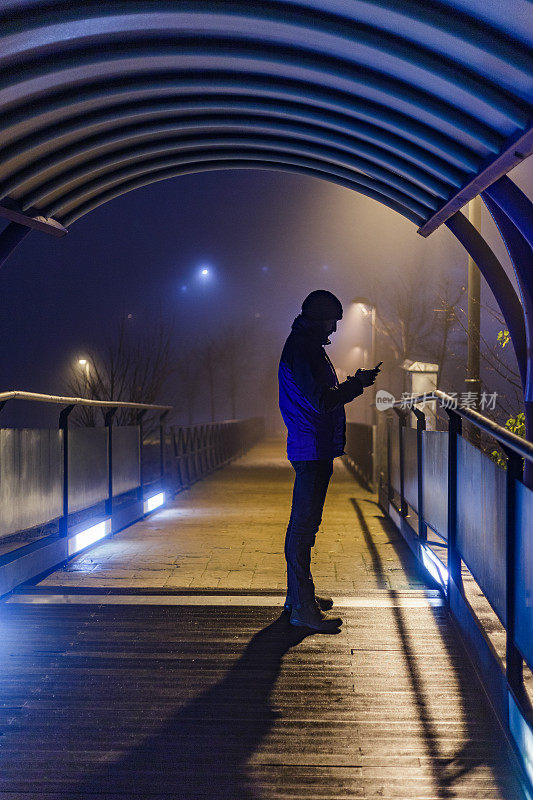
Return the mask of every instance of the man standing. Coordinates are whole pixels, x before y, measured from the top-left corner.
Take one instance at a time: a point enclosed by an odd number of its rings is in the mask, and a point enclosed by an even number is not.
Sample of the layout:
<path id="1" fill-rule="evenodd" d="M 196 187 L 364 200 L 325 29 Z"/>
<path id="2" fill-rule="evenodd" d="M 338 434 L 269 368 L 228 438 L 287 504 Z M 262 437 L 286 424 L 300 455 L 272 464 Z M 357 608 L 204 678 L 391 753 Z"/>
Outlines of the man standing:
<path id="1" fill-rule="evenodd" d="M 310 568 L 311 552 L 321 521 L 327 489 L 333 470 L 333 458 L 344 454 L 346 420 L 344 405 L 363 393 L 364 388 L 374 383 L 380 367 L 369 370 L 358 369 L 356 375 L 340 383 L 323 346 L 330 343 L 328 336 L 335 331 L 343 312 L 341 303 L 332 293 L 318 289 L 307 296 L 302 305 L 302 312 L 295 320 L 282 352 L 278 373 L 280 410 L 288 431 L 287 454 L 295 473 L 292 506 L 285 542 L 285 555 L 287 563 L 287 595 L 285 609 L 291 612 L 290 623 L 320 631 L 337 630 L 343 619 L 323 613 L 333 605 L 333 599 L 316 595 Z"/>

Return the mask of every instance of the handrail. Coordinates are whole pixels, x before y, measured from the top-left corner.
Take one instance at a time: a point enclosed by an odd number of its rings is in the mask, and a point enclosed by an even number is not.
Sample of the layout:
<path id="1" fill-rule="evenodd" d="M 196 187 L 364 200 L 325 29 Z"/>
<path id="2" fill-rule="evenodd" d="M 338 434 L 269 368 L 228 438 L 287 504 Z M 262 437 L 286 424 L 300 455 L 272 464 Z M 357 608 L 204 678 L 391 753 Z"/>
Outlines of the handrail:
<path id="1" fill-rule="evenodd" d="M 86 398 L 57 396 L 16 390 L 0 393 L 0 403 L 4 403 L 10 400 L 23 399 L 38 402 L 44 402 L 62 405 L 85 405 L 106 408 L 133 408 L 138 409 L 168 411 L 172 410 L 173 406 L 116 401 L 91 400 Z"/>
<path id="2" fill-rule="evenodd" d="M 474 410 L 460 407 L 454 407 L 444 410 L 450 410 L 470 421 L 478 427 L 491 435 L 502 444 L 508 447 L 513 451 L 524 457 L 533 461 L 533 443 L 527 441 Z M 436 390 L 432 392 L 418 395 L 392 403 L 389 408 L 400 406 L 405 410 L 409 410 L 409 406 L 438 399 L 456 402 L 456 398 L 440 390 Z"/>
<path id="3" fill-rule="evenodd" d="M 528 743 L 533 738 L 533 710 L 524 681 L 524 663 L 533 666 L 530 631 L 529 599 L 531 591 L 531 575 L 527 572 L 532 492 L 523 470 L 522 455 L 528 467 L 533 459 L 533 443 L 522 439 L 473 409 L 458 405 L 457 395 L 434 389 L 422 394 L 404 394 L 400 401 L 391 396 L 386 409 L 395 412 L 396 421 L 388 417 L 386 450 L 387 466 L 380 485 L 379 505 L 385 511 L 418 559 L 446 593 L 447 605 L 499 719 L 515 749 L 526 774 L 531 778 Z M 462 450 L 462 418 L 486 432 L 503 446 L 507 461 L 505 473 L 493 464 L 491 469 L 485 456 L 480 459 L 472 452 Z M 505 629 L 505 657 L 496 650 L 463 582 L 465 567 Z M 448 417 L 448 429 L 439 433 L 441 447 L 436 451 L 426 448 L 426 412 L 423 403 L 441 401 Z M 405 437 L 410 412 L 417 416 L 416 437 Z"/>

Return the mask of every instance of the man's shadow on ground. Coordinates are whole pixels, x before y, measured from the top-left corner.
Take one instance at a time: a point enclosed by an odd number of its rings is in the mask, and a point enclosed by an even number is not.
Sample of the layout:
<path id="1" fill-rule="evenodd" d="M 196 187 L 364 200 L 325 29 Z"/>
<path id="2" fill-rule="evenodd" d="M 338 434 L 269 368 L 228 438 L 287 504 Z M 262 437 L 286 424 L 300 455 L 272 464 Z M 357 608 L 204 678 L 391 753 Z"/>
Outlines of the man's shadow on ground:
<path id="1" fill-rule="evenodd" d="M 247 774 L 246 764 L 280 715 L 271 708 L 270 698 L 280 673 L 283 657 L 293 647 L 301 643 L 312 632 L 307 629 L 290 626 L 288 613 L 282 613 L 280 617 L 254 635 L 240 658 L 231 666 L 223 679 L 179 709 L 171 721 L 163 726 L 157 735 L 148 737 L 120 760 L 110 763 L 96 775 L 85 777 L 78 789 L 82 796 L 112 796 L 123 793 L 129 797 L 158 798 L 166 797 L 175 800 L 257 800 L 260 795 Z"/>

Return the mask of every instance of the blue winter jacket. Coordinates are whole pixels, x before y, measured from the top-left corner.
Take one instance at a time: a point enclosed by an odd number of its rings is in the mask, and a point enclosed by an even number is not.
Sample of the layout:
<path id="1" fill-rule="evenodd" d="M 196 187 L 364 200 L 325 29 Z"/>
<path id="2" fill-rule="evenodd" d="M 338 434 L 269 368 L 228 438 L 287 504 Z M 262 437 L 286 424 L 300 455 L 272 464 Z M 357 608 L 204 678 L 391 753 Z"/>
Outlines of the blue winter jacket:
<path id="1" fill-rule="evenodd" d="M 323 347 L 329 340 L 324 340 L 321 327 L 299 315 L 294 321 L 291 332 L 284 345 L 278 370 L 280 410 L 288 431 L 287 442 L 287 453 L 289 461 L 327 459 L 344 455 L 346 420 L 344 405 L 363 393 L 364 388 L 358 377 L 352 377 L 339 384 L 334 368 Z"/>

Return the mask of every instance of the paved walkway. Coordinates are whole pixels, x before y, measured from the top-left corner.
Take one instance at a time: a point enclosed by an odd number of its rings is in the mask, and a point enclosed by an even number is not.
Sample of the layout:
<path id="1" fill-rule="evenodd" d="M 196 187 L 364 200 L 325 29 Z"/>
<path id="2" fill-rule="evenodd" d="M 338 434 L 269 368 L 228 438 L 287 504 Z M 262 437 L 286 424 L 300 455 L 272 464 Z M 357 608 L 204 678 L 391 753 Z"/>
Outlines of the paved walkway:
<path id="1" fill-rule="evenodd" d="M 290 504 L 291 475 L 278 442 L 267 442 L 255 448 L 248 456 L 177 497 L 173 505 L 83 555 L 36 586 L 23 588 L 0 605 L 0 800 L 325 800 L 498 800 L 524 800 L 505 742 L 455 635 L 438 592 L 424 586 L 408 551 L 378 510 L 374 496 L 361 489 L 340 462 L 337 466 L 314 559 L 316 583 L 333 594 L 345 624 L 337 635 L 312 635 L 290 626 L 280 607 L 284 593 L 283 537 Z"/>
<path id="2" fill-rule="evenodd" d="M 70 562 L 66 568 L 55 572 L 43 581 L 42 585 L 65 586 L 159 588 L 285 590 L 284 537 L 290 511 L 293 471 L 286 458 L 282 441 L 263 442 L 232 465 L 195 484 L 191 489 L 178 495 L 170 507 L 127 529 L 118 535 Z M 394 588 L 403 589 L 423 587 L 407 548 L 392 526 L 385 520 L 374 495 L 360 487 L 338 458 L 326 502 L 323 524 L 313 551 L 313 574 L 318 588 L 338 595 L 362 593 L 372 589 Z M 368 532 L 383 565 L 382 571 L 377 575 L 372 553 L 364 539 Z"/>

